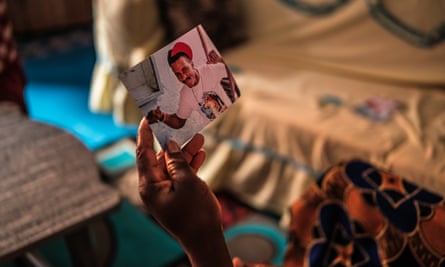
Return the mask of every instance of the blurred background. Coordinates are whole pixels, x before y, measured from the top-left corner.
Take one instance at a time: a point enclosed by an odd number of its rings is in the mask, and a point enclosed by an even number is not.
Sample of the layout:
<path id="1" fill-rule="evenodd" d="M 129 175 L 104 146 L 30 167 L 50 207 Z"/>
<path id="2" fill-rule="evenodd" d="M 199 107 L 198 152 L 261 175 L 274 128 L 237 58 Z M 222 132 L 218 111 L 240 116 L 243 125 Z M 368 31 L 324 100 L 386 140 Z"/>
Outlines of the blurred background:
<path id="1" fill-rule="evenodd" d="M 118 210 L 108 217 L 116 241 L 110 266 L 187 266 L 185 255 L 177 243 L 156 224 L 142 208 L 136 191 L 135 138 L 141 115 L 134 102 L 118 79 L 119 73 L 134 65 L 198 24 L 202 24 L 234 74 L 242 96 L 224 116 L 205 129 L 207 159 L 199 174 L 215 191 L 221 203 L 227 238 L 232 255 L 242 256 L 247 261 L 266 261 L 280 265 L 284 258 L 289 205 L 306 191 L 331 166 L 348 158 L 361 158 L 383 168 L 393 170 L 410 181 L 439 193 L 445 193 L 445 25 L 445 1 L 349 0 L 187 0 L 0 0 L 3 37 L 8 36 L 8 25 L 12 25 L 12 34 L 26 83 L 12 94 L 23 97 L 21 104 L 29 119 L 61 128 L 76 137 L 92 153 L 103 182 L 118 191 L 123 200 Z M 37 250 L 52 266 L 72 266 L 63 239 L 43 243 Z M 20 262 L 12 261 L 0 266 L 18 266 Z"/>

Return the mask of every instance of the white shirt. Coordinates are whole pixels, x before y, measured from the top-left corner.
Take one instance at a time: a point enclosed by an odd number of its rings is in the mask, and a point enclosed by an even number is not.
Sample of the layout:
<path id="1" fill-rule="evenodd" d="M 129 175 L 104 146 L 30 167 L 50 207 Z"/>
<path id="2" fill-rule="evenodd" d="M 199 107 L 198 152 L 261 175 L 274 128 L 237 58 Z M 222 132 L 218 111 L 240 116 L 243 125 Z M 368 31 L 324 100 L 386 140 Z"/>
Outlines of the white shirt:
<path id="1" fill-rule="evenodd" d="M 190 117 L 192 111 L 196 111 L 202 116 L 209 121 L 213 120 L 221 113 L 227 109 L 232 103 L 228 96 L 221 85 L 221 80 L 228 76 L 225 65 L 221 63 L 216 64 L 207 64 L 197 68 L 197 69 L 200 76 L 198 84 L 192 88 L 185 86 L 181 89 L 178 108 L 176 114 L 179 118 L 186 119 Z"/>

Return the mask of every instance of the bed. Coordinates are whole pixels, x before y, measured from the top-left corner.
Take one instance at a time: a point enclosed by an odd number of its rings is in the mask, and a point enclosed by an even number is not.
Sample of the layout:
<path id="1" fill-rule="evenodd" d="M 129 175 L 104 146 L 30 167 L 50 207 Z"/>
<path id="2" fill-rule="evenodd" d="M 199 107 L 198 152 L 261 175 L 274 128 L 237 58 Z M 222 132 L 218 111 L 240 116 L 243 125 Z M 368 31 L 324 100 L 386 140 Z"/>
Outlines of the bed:
<path id="1" fill-rule="evenodd" d="M 112 88 L 117 70 L 127 68 L 160 48 L 173 26 L 177 35 L 201 22 L 215 27 L 206 28 L 215 41 L 232 39 L 237 42 L 224 42 L 223 58 L 233 72 L 241 92 L 241 98 L 224 115 L 203 131 L 206 136 L 207 161 L 198 174 L 216 190 L 226 190 L 255 208 L 270 211 L 279 215 L 331 166 L 344 159 L 360 158 L 383 168 L 390 169 L 419 185 L 445 193 L 445 59 L 444 4 L 441 0 L 424 2 L 414 1 L 405 2 L 382 0 L 319 1 L 313 0 L 229 1 L 219 4 L 215 1 L 174 3 L 166 0 L 163 6 L 156 6 L 155 1 L 147 0 L 131 4 L 118 2 L 98 1 L 95 16 L 95 29 L 98 57 L 93 75 L 90 97 L 90 107 L 93 111 L 112 112 L 117 121 L 137 122 L 141 116 L 120 84 Z M 137 26 L 139 21 L 147 16 L 140 13 L 141 9 L 150 11 L 150 19 L 142 32 Z M 216 35 L 214 28 L 224 29 Z M 188 8 L 195 4 L 192 14 Z"/>
<path id="2" fill-rule="evenodd" d="M 298 1 L 246 2 L 247 22 L 250 38 L 248 42 L 225 53 L 224 58 L 234 72 L 242 97 L 222 118 L 205 130 L 208 159 L 200 174 L 213 188 L 232 191 L 236 196 L 255 207 L 280 214 L 331 166 L 349 158 L 360 158 L 383 168 L 394 171 L 408 180 L 437 192 L 445 193 L 445 49 L 444 43 L 429 44 L 418 35 L 418 40 L 406 38 L 378 15 L 390 13 L 400 15 L 401 22 L 416 10 L 432 15 L 431 21 L 444 23 L 444 15 L 434 16 L 433 5 L 408 5 L 401 13 L 402 7 L 380 0 L 378 6 L 366 1 L 352 1 L 332 7 L 330 13 L 322 14 L 320 10 L 303 10 Z M 417 26 L 415 20 L 405 23 Z M 443 10 L 443 5 L 435 5 Z"/>

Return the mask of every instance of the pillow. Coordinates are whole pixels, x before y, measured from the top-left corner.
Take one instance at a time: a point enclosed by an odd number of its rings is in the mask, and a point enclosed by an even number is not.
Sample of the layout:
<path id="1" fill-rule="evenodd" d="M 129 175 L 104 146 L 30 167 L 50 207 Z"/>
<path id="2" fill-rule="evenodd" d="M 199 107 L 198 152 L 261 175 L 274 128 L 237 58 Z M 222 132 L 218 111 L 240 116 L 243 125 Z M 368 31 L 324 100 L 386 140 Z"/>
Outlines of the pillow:
<path id="1" fill-rule="evenodd" d="M 408 43 L 419 47 L 428 48 L 434 47 L 445 40 L 445 16 L 444 18 L 445 7 L 443 1 L 405 1 L 403 3 L 399 1 L 377 0 L 372 1 L 367 1 L 367 3 L 370 13 L 377 22 L 386 29 Z"/>
<path id="2" fill-rule="evenodd" d="M 160 10 L 160 14 L 166 28 L 168 41 L 172 41 L 192 28 L 201 23 L 217 48 L 221 51 L 227 48 L 237 45 L 246 39 L 246 33 L 244 25 L 244 13 L 239 0 L 234 0 L 221 1 L 213 0 L 189 0 L 185 1 L 167 0 L 158 0 Z"/>
<path id="3" fill-rule="evenodd" d="M 137 124 L 141 118 L 141 114 L 134 101 L 120 82 L 118 78 L 118 73 L 138 63 L 152 53 L 161 48 L 164 41 L 164 30 L 159 17 L 156 0 L 130 0 L 126 1 L 116 0 L 112 1 L 106 0 L 97 0 L 93 2 L 94 34 L 95 47 L 97 58 L 93 71 L 89 99 L 89 110 L 95 113 L 112 113 L 116 123 L 123 124 Z"/>
<path id="4" fill-rule="evenodd" d="M 13 34 L 13 30 L 12 23 L 9 18 L 7 12 L 7 4 L 5 0 L 0 0 L 0 86 L 0 101 L 6 101 L 18 104 L 22 111 L 26 113 L 26 107 L 23 94 L 25 83 L 25 76 L 15 45 L 15 40 Z"/>

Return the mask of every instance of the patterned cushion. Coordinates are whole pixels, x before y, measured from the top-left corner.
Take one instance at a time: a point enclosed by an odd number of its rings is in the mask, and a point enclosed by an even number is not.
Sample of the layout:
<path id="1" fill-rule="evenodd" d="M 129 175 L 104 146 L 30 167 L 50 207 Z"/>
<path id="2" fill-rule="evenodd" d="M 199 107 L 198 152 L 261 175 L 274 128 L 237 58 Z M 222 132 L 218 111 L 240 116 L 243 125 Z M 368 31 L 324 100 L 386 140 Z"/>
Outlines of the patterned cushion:
<path id="1" fill-rule="evenodd" d="M 303 196 L 293 203 L 291 208 L 292 218 L 289 234 L 289 243 L 284 266 L 301 266 L 303 261 L 307 261 L 307 266 L 436 266 L 441 267 L 445 266 L 445 248 L 443 234 L 439 234 L 445 228 L 445 214 L 444 197 L 414 184 L 392 172 L 381 169 L 361 160 L 351 160 L 334 166 L 327 171 L 317 185 L 310 187 Z"/>

